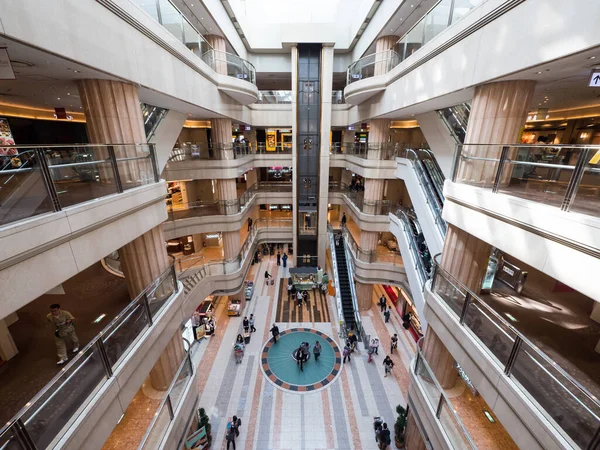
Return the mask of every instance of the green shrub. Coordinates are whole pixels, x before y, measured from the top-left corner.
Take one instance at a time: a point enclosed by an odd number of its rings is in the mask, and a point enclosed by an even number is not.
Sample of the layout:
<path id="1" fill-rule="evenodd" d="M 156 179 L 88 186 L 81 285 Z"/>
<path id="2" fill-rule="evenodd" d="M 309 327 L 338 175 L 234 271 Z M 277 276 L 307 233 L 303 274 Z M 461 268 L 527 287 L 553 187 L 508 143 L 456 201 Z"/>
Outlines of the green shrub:
<path id="1" fill-rule="evenodd" d="M 396 409 L 398 416 L 394 425 L 394 430 L 396 438 L 395 438 L 398 443 L 402 444 L 404 441 L 404 434 L 406 429 L 407 421 L 407 410 L 399 404 Z"/>

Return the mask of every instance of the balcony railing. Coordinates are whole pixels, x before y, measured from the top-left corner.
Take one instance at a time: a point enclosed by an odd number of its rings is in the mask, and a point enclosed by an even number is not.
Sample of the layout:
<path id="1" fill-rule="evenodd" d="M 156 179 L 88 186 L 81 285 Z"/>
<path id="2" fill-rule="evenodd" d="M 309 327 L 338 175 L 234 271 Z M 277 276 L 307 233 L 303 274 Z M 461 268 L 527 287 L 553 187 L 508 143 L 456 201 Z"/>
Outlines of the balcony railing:
<path id="1" fill-rule="evenodd" d="M 42 389 L 0 432 L 0 449 L 25 450 L 50 448 L 67 430 L 94 396 L 111 378 L 142 335 L 150 329 L 169 301 L 179 290 L 175 269 L 173 264 L 139 295 L 62 369 L 59 374 Z"/>
<path id="2" fill-rule="evenodd" d="M 64 208 L 159 181 L 153 144 L 125 144 L 105 145 L 83 144 L 85 145 L 20 146 L 0 147 L 0 226 L 44 213 L 60 211 Z"/>
<path id="3" fill-rule="evenodd" d="M 347 71 L 347 84 L 363 79 L 384 74 L 390 71 L 400 63 L 405 60 L 443 31 L 461 19 L 486 0 L 471 0 L 467 1 L 441 0 L 403 36 L 399 39 L 393 48 L 383 52 L 370 54 L 351 64 Z"/>
<path id="4" fill-rule="evenodd" d="M 474 450 L 477 448 L 467 430 L 457 414 L 455 409 L 437 379 L 423 355 L 420 348 L 417 348 L 418 353 L 414 361 L 414 367 L 413 371 L 417 382 L 424 393 L 428 404 L 432 414 L 434 414 L 438 425 L 444 432 L 451 444 L 453 449 L 470 449 Z"/>
<path id="5" fill-rule="evenodd" d="M 184 279 L 190 277 L 195 277 L 197 281 L 210 276 L 221 275 L 233 273 L 241 269 L 250 251 L 256 243 L 256 237 L 260 229 L 269 229 L 273 230 L 282 229 L 292 229 L 292 219 L 282 219 L 260 218 L 255 221 L 242 246 L 238 256 L 230 260 L 223 259 L 207 261 L 204 257 L 200 256 L 184 257 L 177 261 L 177 265 L 180 271 L 179 278 Z"/>
<path id="6" fill-rule="evenodd" d="M 229 76 L 247 81 L 253 84 L 256 84 L 256 71 L 254 66 L 246 60 L 236 55 L 222 51 L 211 49 L 202 55 L 203 61 L 211 67 L 215 72 L 225 74 Z"/>
<path id="7" fill-rule="evenodd" d="M 430 277 L 430 273 L 432 268 L 432 262 L 430 254 L 424 239 L 421 244 L 418 242 L 413 230 L 413 226 L 412 223 L 417 219 L 411 218 L 415 213 L 403 207 L 397 207 L 394 215 L 398 217 L 402 224 L 403 230 L 407 239 L 409 247 L 409 251 L 415 264 L 415 270 L 419 277 L 421 284 L 421 289 Z"/>
<path id="8" fill-rule="evenodd" d="M 458 145 L 452 179 L 455 183 L 467 184 L 491 190 L 495 193 L 501 193 L 557 207 L 564 211 L 571 211 L 596 216 L 600 215 L 600 145 L 502 145 L 466 144 Z"/>
<path id="9" fill-rule="evenodd" d="M 553 360 L 532 343 L 506 320 L 479 297 L 436 263 L 431 287 L 432 291 L 458 320 L 459 326 L 476 339 L 485 351 L 533 404 L 546 419 L 566 438 L 582 449 L 597 448 L 597 439 L 600 432 L 600 404 L 599 400 Z"/>
<path id="10" fill-rule="evenodd" d="M 387 160 L 393 160 L 404 147 L 402 143 L 366 143 L 359 142 L 355 143 L 332 143 L 330 146 L 330 152 L 332 155 L 341 154 L 345 154 L 355 156 L 366 159 Z"/>
<path id="11" fill-rule="evenodd" d="M 390 251 L 377 249 L 373 250 L 363 250 L 357 243 L 347 227 L 343 229 L 343 235 L 349 248 L 353 254 L 355 258 L 361 261 L 369 263 L 377 263 L 397 265 L 403 265 L 403 260 L 399 251 Z"/>
<path id="12" fill-rule="evenodd" d="M 292 90 L 269 90 L 263 91 L 259 91 L 258 104 L 292 104 Z"/>
<path id="13" fill-rule="evenodd" d="M 153 450 L 159 448 L 164 438 L 167 429 L 175 417 L 175 414 L 183 399 L 185 392 L 190 386 L 194 379 L 194 369 L 188 352 L 180 366 L 158 409 L 137 450 Z"/>
<path id="14" fill-rule="evenodd" d="M 223 160 L 238 159 L 253 155 L 277 155 L 281 154 L 292 155 L 292 148 L 291 144 L 278 144 L 272 147 L 267 147 L 266 143 L 262 142 L 257 142 L 245 144 L 223 144 L 225 145 L 202 143 L 193 143 L 189 142 L 184 144 L 179 148 L 174 148 L 171 153 L 168 161 L 199 160 Z"/>
<path id="15" fill-rule="evenodd" d="M 193 217 L 209 216 L 214 215 L 234 215 L 244 211 L 251 202 L 257 193 L 266 192 L 292 192 L 292 182 L 257 182 L 248 188 L 238 199 L 232 200 L 220 200 L 209 202 L 204 201 L 179 204 L 176 209 L 173 204 L 168 206 L 169 220 L 175 220 Z"/>
<path id="16" fill-rule="evenodd" d="M 364 214 L 373 215 L 383 215 L 387 216 L 394 208 L 389 200 L 384 200 L 368 201 L 364 199 L 364 191 L 357 188 L 352 188 L 345 183 L 337 182 L 329 182 L 329 192 L 340 192 L 359 210 Z"/>
<path id="17" fill-rule="evenodd" d="M 332 104 L 343 104 L 345 103 L 345 99 L 343 94 L 343 90 L 336 90 L 332 91 Z"/>

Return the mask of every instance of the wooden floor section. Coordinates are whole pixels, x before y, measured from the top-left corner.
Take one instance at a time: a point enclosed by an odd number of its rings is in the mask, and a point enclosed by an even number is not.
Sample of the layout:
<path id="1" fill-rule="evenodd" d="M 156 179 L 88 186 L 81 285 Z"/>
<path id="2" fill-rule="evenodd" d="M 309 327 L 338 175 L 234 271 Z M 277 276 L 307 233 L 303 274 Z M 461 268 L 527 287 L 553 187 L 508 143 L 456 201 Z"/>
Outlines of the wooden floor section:
<path id="1" fill-rule="evenodd" d="M 287 284 L 287 279 L 282 279 L 279 289 L 277 305 L 277 311 L 276 322 L 330 322 L 329 311 L 327 307 L 327 297 L 325 293 L 317 289 L 309 291 L 309 305 L 304 304 L 298 307 L 298 302 L 294 299 L 288 299 Z"/>

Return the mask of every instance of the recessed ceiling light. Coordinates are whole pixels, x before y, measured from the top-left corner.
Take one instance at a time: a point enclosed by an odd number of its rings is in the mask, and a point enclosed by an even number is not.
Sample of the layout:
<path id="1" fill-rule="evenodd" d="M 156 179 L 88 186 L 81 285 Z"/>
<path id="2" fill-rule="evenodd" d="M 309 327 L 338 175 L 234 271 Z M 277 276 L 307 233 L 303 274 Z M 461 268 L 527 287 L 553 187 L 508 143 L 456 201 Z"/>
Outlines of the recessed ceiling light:
<path id="1" fill-rule="evenodd" d="M 543 72 L 539 71 L 535 73 L 538 75 L 542 73 Z"/>
<path id="2" fill-rule="evenodd" d="M 70 96 L 71 95 L 69 92 L 66 94 Z"/>
<path id="3" fill-rule="evenodd" d="M 595 56 L 592 56 L 588 58 L 588 59 L 592 60 L 596 58 Z"/>
<path id="4" fill-rule="evenodd" d="M 411 8 L 415 7 L 413 6 L 415 5 L 411 5 Z"/>
<path id="5" fill-rule="evenodd" d="M 61 100 L 60 96 L 59 98 L 58 96 L 57 100 Z"/>

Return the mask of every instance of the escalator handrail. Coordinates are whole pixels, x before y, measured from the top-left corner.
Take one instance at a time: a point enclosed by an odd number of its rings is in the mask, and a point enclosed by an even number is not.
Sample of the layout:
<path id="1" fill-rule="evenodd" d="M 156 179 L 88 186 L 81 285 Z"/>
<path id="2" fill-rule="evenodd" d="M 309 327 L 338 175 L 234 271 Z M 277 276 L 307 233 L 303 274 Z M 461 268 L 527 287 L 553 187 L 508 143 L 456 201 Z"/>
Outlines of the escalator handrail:
<path id="1" fill-rule="evenodd" d="M 359 333 L 362 333 L 362 323 L 361 323 L 356 290 L 354 282 L 354 270 L 352 266 L 352 258 L 349 247 L 346 242 L 346 240 L 342 232 L 342 241 L 344 249 L 349 280 L 352 301 L 355 318 L 356 328 Z"/>
<path id="2" fill-rule="evenodd" d="M 414 236 L 407 227 L 410 227 L 410 220 L 406 212 L 402 208 L 398 208 L 394 214 L 398 217 L 403 224 L 403 230 L 408 240 L 409 250 L 415 260 L 415 268 L 420 275 L 421 283 L 421 290 L 423 290 L 425 283 L 430 277 L 430 275 L 425 268 L 424 264 L 418 249 L 416 240 Z"/>
<path id="3" fill-rule="evenodd" d="M 341 297 L 340 289 L 341 285 L 339 279 L 336 253 L 335 244 L 334 233 L 332 227 L 328 223 L 328 228 L 330 243 L 330 249 L 332 253 L 332 267 L 334 280 L 336 288 L 335 291 L 335 296 L 338 309 L 338 315 L 340 320 L 344 320 L 344 327 L 346 322 L 343 310 L 343 305 Z"/>

